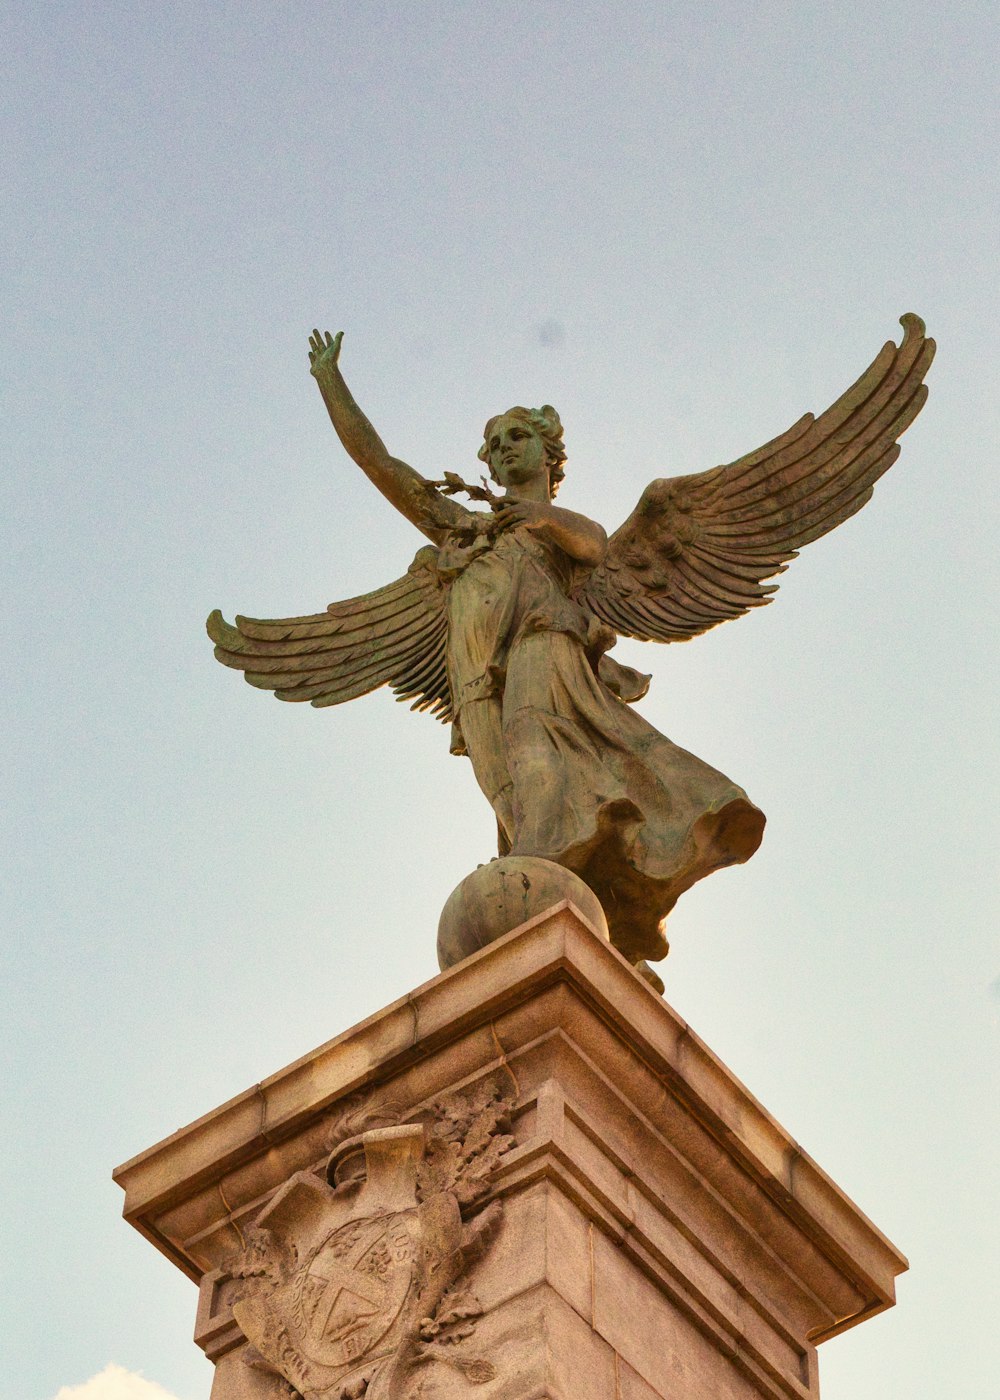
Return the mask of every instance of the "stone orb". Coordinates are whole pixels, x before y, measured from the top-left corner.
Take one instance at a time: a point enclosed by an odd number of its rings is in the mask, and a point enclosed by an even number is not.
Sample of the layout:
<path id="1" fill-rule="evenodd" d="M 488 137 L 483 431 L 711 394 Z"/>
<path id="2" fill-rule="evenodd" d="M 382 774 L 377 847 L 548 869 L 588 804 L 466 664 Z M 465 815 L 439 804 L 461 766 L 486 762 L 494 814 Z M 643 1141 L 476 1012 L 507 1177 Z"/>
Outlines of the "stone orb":
<path id="1" fill-rule="evenodd" d="M 560 902 L 569 899 L 605 939 L 609 938 L 607 922 L 600 902 L 592 890 L 573 872 L 542 858 L 522 856 L 507 856 L 483 865 L 462 880 L 449 897 L 440 916 L 437 944 L 439 967 L 443 970 L 457 963 Z"/>

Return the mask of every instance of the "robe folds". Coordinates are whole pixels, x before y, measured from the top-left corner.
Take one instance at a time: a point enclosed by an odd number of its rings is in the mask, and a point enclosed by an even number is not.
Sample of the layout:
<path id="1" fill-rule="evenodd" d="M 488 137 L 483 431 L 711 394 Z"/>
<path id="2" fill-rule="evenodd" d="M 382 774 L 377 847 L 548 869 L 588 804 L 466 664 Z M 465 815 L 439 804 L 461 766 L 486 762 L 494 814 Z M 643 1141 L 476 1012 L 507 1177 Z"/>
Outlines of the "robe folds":
<path id="1" fill-rule="evenodd" d="M 616 636 L 575 601 L 572 595 L 589 571 L 522 525 L 499 535 L 490 548 L 471 552 L 442 550 L 439 564 L 452 578 L 448 596 L 448 675 L 455 716 L 451 751 L 469 756 L 478 782 L 496 813 L 500 854 L 542 857 L 574 871 L 595 891 L 603 905 L 614 945 L 632 961 L 663 958 L 668 950 L 662 923 L 681 893 L 716 869 L 749 859 L 761 841 L 765 817 L 733 781 L 661 735 L 601 678 L 601 658 Z"/>

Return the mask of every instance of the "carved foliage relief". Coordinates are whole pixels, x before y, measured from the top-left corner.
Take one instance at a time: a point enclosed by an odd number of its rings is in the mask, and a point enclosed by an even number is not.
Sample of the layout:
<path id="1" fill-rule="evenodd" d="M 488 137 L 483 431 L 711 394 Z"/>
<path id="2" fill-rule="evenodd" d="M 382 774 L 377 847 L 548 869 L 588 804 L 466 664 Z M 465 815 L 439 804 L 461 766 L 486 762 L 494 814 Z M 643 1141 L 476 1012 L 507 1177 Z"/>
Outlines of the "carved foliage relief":
<path id="1" fill-rule="evenodd" d="M 230 1268 L 243 1285 L 232 1312 L 249 1342 L 246 1363 L 279 1374 L 301 1400 L 395 1400 L 419 1386 L 419 1373 L 430 1362 L 443 1363 L 474 1386 L 495 1379 L 493 1363 L 474 1353 L 474 1331 L 482 1309 L 464 1277 L 501 1227 L 501 1202 L 485 1204 L 499 1163 L 514 1142 L 509 1132 L 511 1104 L 491 1082 L 449 1097 L 401 1123 L 401 1110 L 389 1104 L 374 1112 L 351 1102 L 339 1113 L 325 1183 L 309 1172 L 298 1172 L 272 1199 L 248 1233 L 245 1247 Z"/>

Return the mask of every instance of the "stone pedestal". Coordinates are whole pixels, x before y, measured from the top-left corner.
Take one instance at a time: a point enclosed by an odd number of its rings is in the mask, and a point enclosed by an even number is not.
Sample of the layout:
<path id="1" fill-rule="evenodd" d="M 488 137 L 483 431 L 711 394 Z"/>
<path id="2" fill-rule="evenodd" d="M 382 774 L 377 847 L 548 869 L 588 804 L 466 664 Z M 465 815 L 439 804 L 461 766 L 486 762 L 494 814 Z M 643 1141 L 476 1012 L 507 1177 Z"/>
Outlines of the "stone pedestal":
<path id="1" fill-rule="evenodd" d="M 195 1338 L 217 1366 L 213 1400 L 287 1400 L 288 1388 L 272 1370 L 247 1364 L 251 1351 L 233 1312 L 255 1249 L 279 1264 L 299 1320 L 279 1329 L 308 1400 L 368 1393 L 370 1399 L 589 1400 L 802 1400 L 818 1396 L 816 1345 L 894 1303 L 893 1281 L 907 1262 L 671 1010 L 570 904 L 534 920 L 117 1169 L 128 1220 L 201 1287 Z M 393 1324 L 386 1298 L 406 1290 L 411 1264 L 427 1286 L 448 1250 L 428 1248 L 444 1227 L 427 1224 L 440 1202 L 413 1174 L 422 1143 L 420 1124 L 444 1095 L 482 1095 L 484 1086 L 510 1103 L 504 1138 L 473 1206 L 458 1198 L 454 1214 L 491 1222 L 475 1249 L 466 1225 L 452 1294 L 474 1300 L 468 1323 L 410 1335 L 410 1364 L 386 1377 L 409 1302 Z M 371 1220 L 393 1222 L 402 1244 L 374 1284 Z M 260 1347 L 269 1303 L 235 1309 Z M 333 1186 L 324 1183 L 331 1145 L 345 1140 Z M 357 1235 L 353 1264 L 329 1260 Z"/>

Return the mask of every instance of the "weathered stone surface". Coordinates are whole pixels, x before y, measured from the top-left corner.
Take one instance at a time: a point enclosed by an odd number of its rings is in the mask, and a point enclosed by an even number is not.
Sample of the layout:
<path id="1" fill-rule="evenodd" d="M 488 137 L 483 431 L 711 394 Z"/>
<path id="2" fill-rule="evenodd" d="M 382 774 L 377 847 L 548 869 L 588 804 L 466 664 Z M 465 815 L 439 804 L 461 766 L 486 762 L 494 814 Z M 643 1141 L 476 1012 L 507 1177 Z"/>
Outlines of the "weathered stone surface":
<path id="1" fill-rule="evenodd" d="M 565 905 L 512 933 L 118 1169 L 127 1218 L 202 1286 L 196 1338 L 219 1367 L 213 1400 L 276 1400 L 274 1365 L 294 1373 L 286 1345 L 336 1361 L 346 1336 L 371 1341 L 353 1372 L 308 1356 L 314 1375 L 292 1374 L 310 1400 L 342 1400 L 345 1386 L 365 1386 L 372 1400 L 392 1381 L 391 1400 L 523 1400 L 534 1397 L 696 1400 L 810 1400 L 818 1395 L 815 1345 L 889 1305 L 904 1259 L 611 946 Z M 396 1263 L 382 1251 L 390 1218 L 409 1221 Z M 325 1293 L 332 1276 L 336 1287 L 356 1285 L 353 1301 Z M 371 1322 L 399 1304 L 383 1332 Z M 327 1267 L 342 1244 L 341 1273 Z"/>
<path id="2" fill-rule="evenodd" d="M 374 1128 L 340 1142 L 327 1163 L 325 1184 L 309 1171 L 296 1173 L 261 1211 L 229 1265 L 230 1275 L 243 1281 L 234 1298 L 231 1314 L 256 1353 L 255 1366 L 281 1376 L 306 1400 L 365 1395 L 386 1400 L 406 1393 L 417 1376 L 436 1364 L 482 1384 L 496 1377 L 493 1362 L 471 1353 L 467 1344 L 484 1309 L 467 1285 L 466 1274 L 491 1244 L 502 1222 L 503 1206 L 495 1199 L 483 1208 L 497 1165 L 514 1141 L 506 1132 L 511 1104 L 489 1080 L 469 1092 L 437 1103 L 416 1122 Z"/>

